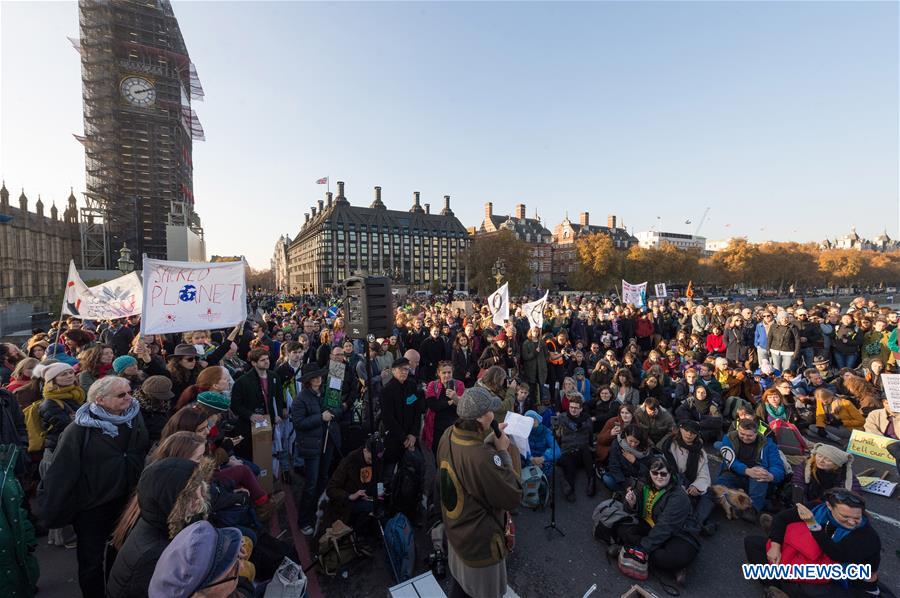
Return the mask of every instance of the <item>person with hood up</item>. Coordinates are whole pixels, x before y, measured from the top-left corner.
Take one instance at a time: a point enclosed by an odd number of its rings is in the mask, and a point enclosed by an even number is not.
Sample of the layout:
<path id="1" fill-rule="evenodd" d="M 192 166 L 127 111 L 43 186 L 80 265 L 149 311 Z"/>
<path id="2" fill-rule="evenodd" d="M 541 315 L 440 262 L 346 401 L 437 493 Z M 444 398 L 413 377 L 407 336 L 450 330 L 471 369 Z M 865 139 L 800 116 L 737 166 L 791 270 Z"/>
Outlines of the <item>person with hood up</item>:
<path id="1" fill-rule="evenodd" d="M 198 464 L 192 460 L 180 458 L 163 458 L 149 466 L 143 471 L 137 486 L 137 495 L 140 514 L 135 525 L 128 530 L 118 529 L 128 524 L 122 519 L 112 537 L 126 537 L 120 546 L 109 576 L 106 592 L 107 598 L 142 598 L 147 596 L 152 576 L 159 558 L 174 536 L 187 524 L 197 519 L 205 519 L 209 499 L 207 486 L 215 464 L 209 459 L 204 459 Z"/>
<path id="2" fill-rule="evenodd" d="M 722 408 L 717 402 L 709 398 L 707 388 L 702 385 L 696 385 L 694 395 L 680 404 L 675 413 L 675 418 L 678 423 L 687 420 L 692 420 L 698 423 L 702 440 L 711 443 L 718 440 L 722 434 L 723 423 Z"/>
<path id="3" fill-rule="evenodd" d="M 542 423 L 541 415 L 531 409 L 524 414 L 534 420 L 533 426 L 528 438 L 529 448 L 529 454 L 522 456 L 523 465 L 534 465 L 541 468 L 544 474 L 550 478 L 554 465 L 561 455 L 561 450 L 553 435 L 552 431 Z"/>

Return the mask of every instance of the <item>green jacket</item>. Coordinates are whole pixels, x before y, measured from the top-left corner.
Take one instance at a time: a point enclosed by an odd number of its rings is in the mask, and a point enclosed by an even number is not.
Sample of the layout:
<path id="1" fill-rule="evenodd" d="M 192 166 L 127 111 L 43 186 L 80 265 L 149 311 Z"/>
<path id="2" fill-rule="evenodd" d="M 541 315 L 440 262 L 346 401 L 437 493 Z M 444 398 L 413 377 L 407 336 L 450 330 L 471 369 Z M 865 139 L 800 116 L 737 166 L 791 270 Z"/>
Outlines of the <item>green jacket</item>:
<path id="1" fill-rule="evenodd" d="M 13 445 L 1 445 L 0 450 L 0 596 L 7 598 L 29 598 L 35 595 L 37 582 L 39 575 L 39 565 L 33 553 L 37 545 L 34 529 L 23 506 L 25 494 L 13 471 L 19 449 Z"/>

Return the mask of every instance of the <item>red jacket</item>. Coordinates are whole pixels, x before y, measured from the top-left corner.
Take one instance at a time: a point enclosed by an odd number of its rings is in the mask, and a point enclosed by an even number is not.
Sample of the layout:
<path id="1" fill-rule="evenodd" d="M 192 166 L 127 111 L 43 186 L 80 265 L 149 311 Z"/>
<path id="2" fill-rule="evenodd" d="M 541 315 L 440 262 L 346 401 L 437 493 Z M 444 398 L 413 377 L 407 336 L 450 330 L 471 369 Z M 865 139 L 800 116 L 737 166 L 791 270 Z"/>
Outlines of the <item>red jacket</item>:
<path id="1" fill-rule="evenodd" d="M 639 318 L 637 321 L 635 330 L 638 337 L 648 337 L 652 335 L 654 331 L 654 327 L 653 322 L 646 318 Z"/>
<path id="2" fill-rule="evenodd" d="M 711 333 L 706 336 L 705 350 L 709 353 L 715 352 L 724 354 L 726 351 L 726 346 L 724 340 L 723 335 L 716 335 Z"/>

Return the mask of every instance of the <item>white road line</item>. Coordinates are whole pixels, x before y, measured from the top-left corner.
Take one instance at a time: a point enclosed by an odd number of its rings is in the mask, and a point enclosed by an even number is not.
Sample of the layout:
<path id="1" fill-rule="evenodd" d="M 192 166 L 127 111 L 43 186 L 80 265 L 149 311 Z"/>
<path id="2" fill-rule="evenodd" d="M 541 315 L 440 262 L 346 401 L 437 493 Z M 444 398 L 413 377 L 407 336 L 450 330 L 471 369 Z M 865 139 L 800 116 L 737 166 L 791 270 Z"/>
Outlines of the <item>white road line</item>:
<path id="1" fill-rule="evenodd" d="M 511 585 L 507 584 L 507 590 L 503 598 L 520 598 L 516 592 L 513 589 Z"/>
<path id="2" fill-rule="evenodd" d="M 900 521 L 891 517 L 880 514 L 872 511 L 868 511 L 867 514 L 873 518 L 880 521 L 884 522 L 895 527 L 900 528 Z"/>

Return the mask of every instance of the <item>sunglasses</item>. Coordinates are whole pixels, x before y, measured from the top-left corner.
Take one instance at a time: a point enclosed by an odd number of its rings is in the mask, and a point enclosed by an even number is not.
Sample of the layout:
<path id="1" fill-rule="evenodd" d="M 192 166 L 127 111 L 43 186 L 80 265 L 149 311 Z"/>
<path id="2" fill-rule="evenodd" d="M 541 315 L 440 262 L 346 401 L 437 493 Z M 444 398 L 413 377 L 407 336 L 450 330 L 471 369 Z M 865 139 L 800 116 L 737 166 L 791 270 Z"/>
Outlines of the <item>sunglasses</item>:
<path id="1" fill-rule="evenodd" d="M 121 399 L 127 397 L 130 393 L 130 391 L 127 391 L 114 395 L 114 398 Z"/>
<path id="2" fill-rule="evenodd" d="M 650 474 L 655 477 L 669 477 L 670 473 L 666 470 L 653 470 L 649 472 L 651 473 Z"/>
<path id="3" fill-rule="evenodd" d="M 180 359 L 190 362 L 195 362 L 197 358 L 195 357 L 183 357 Z"/>

